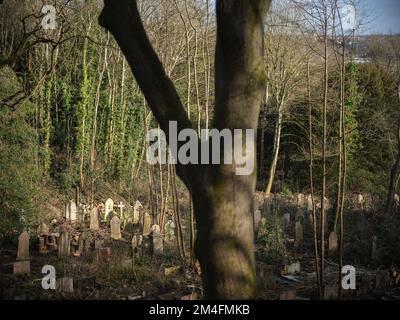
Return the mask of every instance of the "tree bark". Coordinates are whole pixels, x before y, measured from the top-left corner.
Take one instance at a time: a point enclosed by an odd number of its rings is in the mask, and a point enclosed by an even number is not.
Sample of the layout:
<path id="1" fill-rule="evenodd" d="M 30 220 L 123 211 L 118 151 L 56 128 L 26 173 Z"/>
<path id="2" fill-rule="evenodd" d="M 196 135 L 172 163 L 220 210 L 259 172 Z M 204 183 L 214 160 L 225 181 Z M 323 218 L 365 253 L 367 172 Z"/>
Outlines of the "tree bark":
<path id="1" fill-rule="evenodd" d="M 256 181 L 256 170 L 249 176 L 235 176 L 236 163 L 231 164 L 209 165 L 188 165 L 176 164 L 176 172 L 192 193 L 197 228 L 196 253 L 201 265 L 204 291 L 207 299 L 251 299 L 255 293 L 255 284 L 253 216 L 253 197 Z M 216 104 L 214 123 L 213 127 L 217 129 L 256 129 L 265 81 L 263 61 L 263 47 L 264 21 L 271 0 L 217 0 L 217 41 L 215 62 Z M 141 89 L 162 130 L 169 136 L 169 121 L 177 121 L 178 130 L 192 127 L 184 108 L 172 83 L 165 72 L 149 41 L 141 21 L 136 2 L 132 0 L 105 0 L 105 6 L 100 17 L 100 24 L 106 28 L 113 34 L 126 57 Z M 254 148 L 246 156 L 250 161 L 254 161 Z"/>

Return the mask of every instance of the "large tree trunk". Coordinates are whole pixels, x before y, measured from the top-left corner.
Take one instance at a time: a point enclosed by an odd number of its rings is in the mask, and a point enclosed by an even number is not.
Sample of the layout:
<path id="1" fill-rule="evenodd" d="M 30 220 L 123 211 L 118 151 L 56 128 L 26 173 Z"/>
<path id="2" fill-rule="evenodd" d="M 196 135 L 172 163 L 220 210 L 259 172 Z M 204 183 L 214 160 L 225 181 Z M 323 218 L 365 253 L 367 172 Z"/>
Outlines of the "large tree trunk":
<path id="1" fill-rule="evenodd" d="M 206 165 L 184 165 L 176 163 L 176 172 L 192 193 L 198 235 L 196 241 L 196 255 L 200 261 L 206 298 L 227 299 L 248 299 L 254 297 L 255 285 L 253 218 L 253 197 L 256 180 L 256 171 L 247 176 L 239 176 L 235 174 L 236 164 Z M 215 63 L 216 69 L 216 107 L 213 127 L 217 129 L 256 129 L 265 81 L 263 61 L 263 33 L 264 19 L 269 7 L 270 0 L 217 0 L 217 43 Z M 169 136 L 169 121 L 177 121 L 178 130 L 193 127 L 173 85 L 166 75 L 164 70 L 145 33 L 135 0 L 105 1 L 105 6 L 99 22 L 113 34 L 126 57 L 141 89 L 162 130 Z M 255 150 L 253 147 L 246 156 L 248 161 L 255 161 Z"/>

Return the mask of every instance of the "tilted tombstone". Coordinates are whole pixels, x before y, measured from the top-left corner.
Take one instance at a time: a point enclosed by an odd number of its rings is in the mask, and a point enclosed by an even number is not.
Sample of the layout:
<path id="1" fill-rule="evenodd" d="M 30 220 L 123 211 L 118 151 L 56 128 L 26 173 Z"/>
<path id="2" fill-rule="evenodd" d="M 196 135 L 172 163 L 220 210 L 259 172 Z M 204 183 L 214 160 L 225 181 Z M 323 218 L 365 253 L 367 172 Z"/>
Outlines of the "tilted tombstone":
<path id="1" fill-rule="evenodd" d="M 107 219 L 110 213 L 114 211 L 114 204 L 113 200 L 109 198 L 109 199 L 106 200 L 105 205 L 105 213 L 104 220 L 107 221 Z"/>
<path id="2" fill-rule="evenodd" d="M 30 238 L 28 233 L 29 232 L 25 231 L 21 233 L 18 239 L 18 247 L 17 260 L 28 260 L 29 258 L 29 242 Z"/>
<path id="3" fill-rule="evenodd" d="M 115 240 L 119 240 L 122 238 L 121 231 L 121 220 L 116 216 L 114 216 L 111 220 L 110 224 L 111 226 L 111 238 Z"/>

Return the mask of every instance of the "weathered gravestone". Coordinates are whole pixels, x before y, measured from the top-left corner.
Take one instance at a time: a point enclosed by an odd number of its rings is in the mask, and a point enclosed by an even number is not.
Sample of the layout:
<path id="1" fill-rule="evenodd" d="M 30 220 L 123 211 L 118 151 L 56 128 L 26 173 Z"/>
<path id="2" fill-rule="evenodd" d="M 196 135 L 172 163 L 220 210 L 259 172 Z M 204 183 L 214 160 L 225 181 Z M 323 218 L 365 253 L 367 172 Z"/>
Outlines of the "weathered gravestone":
<path id="1" fill-rule="evenodd" d="M 305 198 L 304 194 L 300 193 L 297 196 L 297 206 L 301 207 L 302 209 L 305 205 Z"/>
<path id="2" fill-rule="evenodd" d="M 298 208 L 295 215 L 295 221 L 301 222 L 303 225 L 304 221 L 304 210 L 302 208 Z"/>
<path id="3" fill-rule="evenodd" d="M 295 290 L 288 290 L 290 291 L 285 291 L 280 294 L 280 300 L 296 300 L 297 296 L 297 294 Z"/>
<path id="4" fill-rule="evenodd" d="M 39 226 L 37 232 L 39 237 L 41 236 L 45 236 L 49 235 L 49 227 L 45 224 L 47 223 L 42 222 Z"/>
<path id="5" fill-rule="evenodd" d="M 96 249 L 96 258 L 97 264 L 107 263 L 110 261 L 111 257 L 111 248 L 107 247 L 104 247 Z"/>
<path id="6" fill-rule="evenodd" d="M 99 230 L 99 216 L 98 209 L 97 207 L 93 207 L 90 213 L 90 230 L 96 231 Z"/>
<path id="7" fill-rule="evenodd" d="M 132 248 L 133 257 L 140 257 L 142 254 L 142 245 L 143 239 L 142 235 L 138 234 L 134 234 L 131 242 Z"/>
<path id="8" fill-rule="evenodd" d="M 299 261 L 298 261 L 284 267 L 284 273 L 289 274 L 287 275 L 291 275 L 302 272 L 301 271 L 301 265 Z"/>
<path id="9" fill-rule="evenodd" d="M 111 226 L 111 238 L 115 240 L 119 240 L 122 238 L 121 233 L 121 220 L 116 216 L 114 216 L 111 220 L 110 224 Z"/>
<path id="10" fill-rule="evenodd" d="M 153 225 L 151 229 L 152 239 L 152 250 L 154 255 L 158 256 L 163 254 L 163 236 L 162 236 L 160 227 L 157 225 Z"/>
<path id="11" fill-rule="evenodd" d="M 312 196 L 313 195 L 309 194 L 307 196 L 307 211 L 313 211 L 313 201 Z"/>
<path id="12" fill-rule="evenodd" d="M 150 214 L 147 212 L 145 212 L 143 216 L 143 235 L 145 236 L 149 235 L 151 230 L 151 226 L 152 220 Z"/>
<path id="13" fill-rule="evenodd" d="M 66 220 L 70 220 L 70 203 L 67 203 L 65 207 L 64 216 L 64 217 Z"/>
<path id="14" fill-rule="evenodd" d="M 141 213 L 143 209 L 143 208 L 142 204 L 138 201 L 137 200 L 134 206 L 133 219 L 133 223 L 135 224 L 139 224 L 140 222 Z"/>
<path id="15" fill-rule="evenodd" d="M 75 201 L 71 200 L 73 201 L 70 201 L 70 218 L 69 220 L 74 223 L 75 221 L 76 223 L 77 217 L 77 207 Z"/>
<path id="16" fill-rule="evenodd" d="M 69 233 L 67 232 L 62 232 L 60 236 L 59 244 L 58 249 L 58 257 L 61 258 L 67 257 L 70 256 L 70 247 L 71 237 Z"/>
<path id="17" fill-rule="evenodd" d="M 73 293 L 74 289 L 73 288 L 73 278 L 69 277 L 65 277 L 63 278 L 57 279 L 57 283 L 56 287 L 59 292 Z"/>
<path id="18" fill-rule="evenodd" d="M 290 213 L 285 213 L 284 216 L 284 224 L 286 227 L 290 226 L 291 221 L 291 217 Z"/>
<path id="19" fill-rule="evenodd" d="M 29 258 L 29 242 L 30 238 L 28 233 L 29 232 L 25 231 L 21 233 L 18 239 L 18 245 L 17 260 L 28 260 Z"/>
<path id="20" fill-rule="evenodd" d="M 296 222 L 295 229 L 295 239 L 297 244 L 300 245 L 303 241 L 303 227 L 301 223 L 300 222 Z"/>
<path id="21" fill-rule="evenodd" d="M 114 211 L 114 204 L 113 200 L 109 198 L 109 199 L 106 200 L 105 205 L 105 213 L 104 220 L 107 221 L 107 219 L 110 213 Z"/>
<path id="22" fill-rule="evenodd" d="M 338 247 L 338 238 L 336 232 L 335 233 L 334 231 L 330 233 L 328 242 L 329 252 L 332 253 L 336 252 Z"/>
<path id="23" fill-rule="evenodd" d="M 30 260 L 25 260 L 23 261 L 18 261 L 13 263 L 13 273 L 14 275 L 25 274 L 29 274 L 30 272 Z"/>

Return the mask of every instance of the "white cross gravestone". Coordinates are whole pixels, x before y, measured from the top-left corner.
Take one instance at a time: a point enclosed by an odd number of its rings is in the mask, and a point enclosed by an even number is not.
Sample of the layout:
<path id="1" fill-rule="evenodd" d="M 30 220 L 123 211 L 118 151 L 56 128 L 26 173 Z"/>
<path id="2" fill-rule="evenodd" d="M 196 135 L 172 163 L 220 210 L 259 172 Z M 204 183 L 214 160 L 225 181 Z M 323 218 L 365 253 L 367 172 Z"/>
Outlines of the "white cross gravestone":
<path id="1" fill-rule="evenodd" d="M 29 258 L 29 242 L 30 238 L 28 233 L 29 232 L 25 231 L 21 233 L 18 239 L 18 247 L 17 260 L 28 260 Z"/>
<path id="2" fill-rule="evenodd" d="M 133 219 L 133 224 L 139 224 L 140 222 L 140 215 L 141 211 L 143 208 L 142 204 L 138 201 L 137 200 L 134 206 Z"/>
<path id="3" fill-rule="evenodd" d="M 104 220 L 107 221 L 107 218 L 110 213 L 114 211 L 114 204 L 113 200 L 109 198 L 105 203 L 105 213 Z"/>
<path id="4" fill-rule="evenodd" d="M 111 223 L 111 238 L 115 240 L 119 240 L 122 238 L 121 233 L 121 220 L 116 216 L 114 216 L 111 220 L 110 225 Z"/>
<path id="5" fill-rule="evenodd" d="M 125 206 L 121 200 L 118 206 L 117 206 L 120 210 L 120 217 L 123 217 L 123 209 Z"/>
<path id="6" fill-rule="evenodd" d="M 75 222 L 77 218 L 77 207 L 74 201 L 72 201 L 74 200 L 70 201 L 70 220 L 71 222 Z"/>
<path id="7" fill-rule="evenodd" d="M 160 227 L 157 225 L 153 225 L 151 228 L 152 237 L 153 243 L 153 254 L 156 255 L 162 255 L 163 253 L 163 236 L 162 236 Z"/>
<path id="8" fill-rule="evenodd" d="M 99 230 L 99 220 L 98 209 L 99 208 L 95 207 L 91 210 L 90 215 L 90 230 L 95 230 L 93 231 Z"/>

